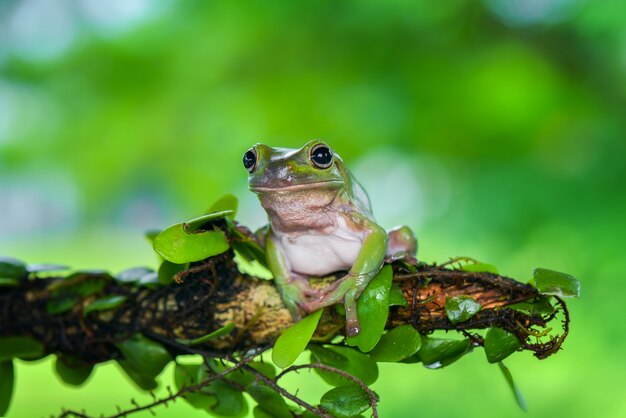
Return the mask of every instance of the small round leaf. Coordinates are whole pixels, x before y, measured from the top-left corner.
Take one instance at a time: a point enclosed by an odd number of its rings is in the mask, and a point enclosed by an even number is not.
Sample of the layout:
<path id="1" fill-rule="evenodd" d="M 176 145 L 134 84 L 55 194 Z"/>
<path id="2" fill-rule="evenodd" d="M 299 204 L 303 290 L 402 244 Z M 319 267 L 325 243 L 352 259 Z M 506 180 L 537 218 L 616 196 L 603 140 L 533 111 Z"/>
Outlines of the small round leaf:
<path id="1" fill-rule="evenodd" d="M 402 325 L 391 330 L 387 333 L 383 335 L 378 343 L 370 353 L 372 359 L 379 362 L 398 362 L 416 353 L 420 349 L 422 342 L 421 337 L 417 330 L 410 325 Z"/>
<path id="2" fill-rule="evenodd" d="M 475 299 L 470 296 L 465 295 L 461 295 L 450 298 L 446 298 L 445 308 L 448 319 L 454 324 L 466 321 L 475 315 L 482 307 Z"/>
<path id="3" fill-rule="evenodd" d="M 154 250 L 165 259 L 176 264 L 183 264 L 202 260 L 215 255 L 222 253 L 228 249 L 229 245 L 223 232 L 221 231 L 201 231 L 193 233 L 187 233 L 183 228 L 183 224 L 177 224 L 166 229 L 157 236 L 154 241 Z"/>
<path id="4" fill-rule="evenodd" d="M 496 363 L 501 361 L 517 350 L 521 345 L 516 336 L 500 328 L 493 327 L 489 329 L 485 337 L 484 348 L 487 359 L 490 363 Z"/>
<path id="5" fill-rule="evenodd" d="M 367 410 L 370 406 L 370 400 L 366 392 L 359 386 L 353 384 L 336 387 L 330 390 L 323 395 L 319 405 L 329 412 L 333 417 L 342 418 L 349 418 L 354 417 Z"/>
<path id="6" fill-rule="evenodd" d="M 358 378 L 368 386 L 375 382 L 378 376 L 378 366 L 368 355 L 360 352 L 356 349 L 350 347 L 334 346 L 323 346 L 315 344 L 310 344 L 309 348 L 311 352 L 311 363 L 321 363 L 344 371 Z M 336 373 L 331 372 L 318 369 L 314 369 L 328 384 L 335 386 L 340 386 L 353 383 L 352 381 Z"/>

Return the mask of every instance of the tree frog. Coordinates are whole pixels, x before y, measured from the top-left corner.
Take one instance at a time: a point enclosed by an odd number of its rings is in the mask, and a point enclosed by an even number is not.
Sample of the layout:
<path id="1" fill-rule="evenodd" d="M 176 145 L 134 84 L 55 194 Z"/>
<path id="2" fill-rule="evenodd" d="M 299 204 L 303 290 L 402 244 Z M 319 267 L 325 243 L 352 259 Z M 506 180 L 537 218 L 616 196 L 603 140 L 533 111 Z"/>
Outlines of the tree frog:
<path id="1" fill-rule="evenodd" d="M 248 173 L 249 189 L 257 195 L 269 218 L 269 225 L 260 232 L 260 241 L 265 246 L 268 264 L 282 298 L 294 318 L 337 303 L 344 303 L 346 315 L 346 335 L 355 337 L 360 331 L 356 301 L 385 261 L 401 259 L 415 260 L 417 241 L 412 231 L 406 226 L 397 227 L 387 232 L 374 221 L 368 196 L 363 188 L 346 168 L 341 158 L 324 141 L 312 140 L 299 149 L 274 148 L 260 143 L 246 151 L 242 162 Z M 342 271 L 347 273 L 323 289 L 313 289 L 308 282 L 309 277 L 322 277 Z"/>

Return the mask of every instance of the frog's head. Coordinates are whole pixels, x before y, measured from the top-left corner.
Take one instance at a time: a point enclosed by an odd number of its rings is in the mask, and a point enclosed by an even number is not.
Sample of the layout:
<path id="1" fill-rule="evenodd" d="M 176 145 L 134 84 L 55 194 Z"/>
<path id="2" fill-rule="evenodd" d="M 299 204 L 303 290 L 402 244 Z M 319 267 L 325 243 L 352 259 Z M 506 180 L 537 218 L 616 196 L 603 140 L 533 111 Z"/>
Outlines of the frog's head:
<path id="1" fill-rule="evenodd" d="M 243 155 L 243 164 L 249 173 L 248 181 L 250 190 L 258 194 L 277 192 L 296 192 L 316 189 L 337 190 L 345 186 L 345 178 L 342 160 L 333 151 L 328 145 L 319 140 L 312 140 L 299 149 L 274 148 L 263 144 L 256 144 Z"/>

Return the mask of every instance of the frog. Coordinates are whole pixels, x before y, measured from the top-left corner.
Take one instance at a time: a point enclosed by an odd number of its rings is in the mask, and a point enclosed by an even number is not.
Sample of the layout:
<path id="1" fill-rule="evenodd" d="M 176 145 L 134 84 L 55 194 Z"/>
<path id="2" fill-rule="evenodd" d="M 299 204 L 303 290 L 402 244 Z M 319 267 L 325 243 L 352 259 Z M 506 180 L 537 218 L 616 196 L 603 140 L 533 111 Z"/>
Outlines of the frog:
<path id="1" fill-rule="evenodd" d="M 243 164 L 248 173 L 248 189 L 256 195 L 267 215 L 269 223 L 257 232 L 259 243 L 265 248 L 267 265 L 272 274 L 282 300 L 295 320 L 323 308 L 337 304 L 344 304 L 346 321 L 346 335 L 350 337 L 358 335 L 361 329 L 357 309 L 357 300 L 385 263 L 402 259 L 416 264 L 417 240 L 412 230 L 406 226 L 398 226 L 387 231 L 375 222 L 369 198 L 364 188 L 346 167 L 340 156 L 322 140 L 311 140 L 299 149 L 272 147 L 258 142 L 243 154 Z M 339 273 L 336 279 L 322 289 L 311 287 L 309 280 Z"/>

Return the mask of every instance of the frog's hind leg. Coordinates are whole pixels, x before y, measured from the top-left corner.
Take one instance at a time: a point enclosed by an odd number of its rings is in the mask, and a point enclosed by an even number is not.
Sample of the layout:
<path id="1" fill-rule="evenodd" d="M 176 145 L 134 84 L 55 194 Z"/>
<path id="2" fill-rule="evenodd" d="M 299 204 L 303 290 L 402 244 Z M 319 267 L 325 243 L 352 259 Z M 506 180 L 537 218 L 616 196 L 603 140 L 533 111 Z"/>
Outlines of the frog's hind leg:
<path id="1" fill-rule="evenodd" d="M 401 259 L 411 263 L 417 263 L 416 255 L 418 247 L 417 240 L 412 230 L 406 226 L 397 226 L 387 232 L 388 236 L 388 244 L 385 258 L 385 262 L 389 263 Z"/>

